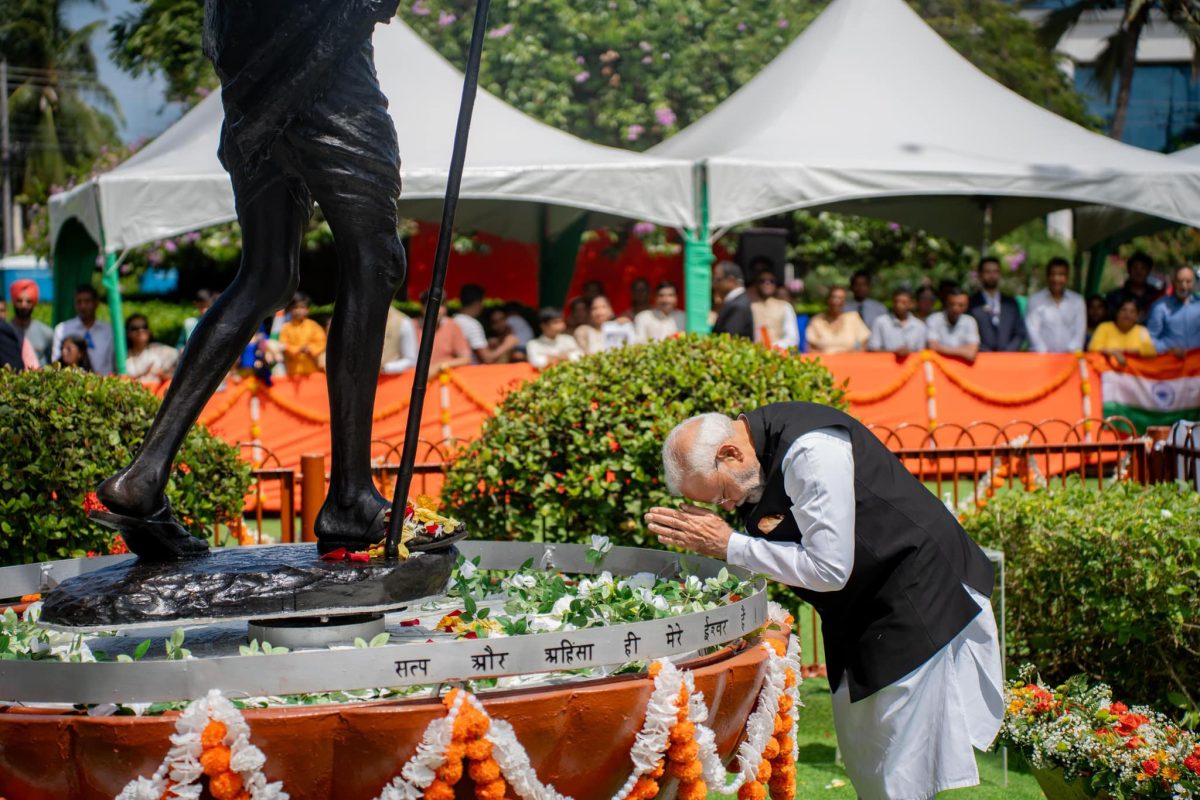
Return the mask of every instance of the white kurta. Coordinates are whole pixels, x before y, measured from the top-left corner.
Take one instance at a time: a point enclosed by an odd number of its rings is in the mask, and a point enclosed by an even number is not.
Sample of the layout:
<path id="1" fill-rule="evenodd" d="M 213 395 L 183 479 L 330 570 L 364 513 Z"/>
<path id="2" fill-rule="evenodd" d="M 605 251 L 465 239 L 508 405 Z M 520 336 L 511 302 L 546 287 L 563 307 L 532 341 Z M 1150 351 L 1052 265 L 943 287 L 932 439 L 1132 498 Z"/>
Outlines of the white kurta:
<path id="1" fill-rule="evenodd" d="M 945 790 L 979 783 L 973 748 L 986 749 L 997 735 L 1003 716 L 1003 680 L 996 623 L 988 599 L 967 586 L 967 590 L 981 606 L 981 613 L 946 646 L 906 677 L 857 702 L 851 703 L 846 680 L 833 695 L 833 711 L 839 744 L 848 773 L 861 799 L 922 800 Z M 729 543 L 727 561 L 788 584 L 818 591 L 836 591 L 844 586 L 854 566 L 854 466 L 849 434 L 841 428 L 825 428 L 800 436 L 786 452 L 782 464 L 785 491 L 792 502 L 792 512 L 801 533 L 801 542 L 776 542 L 735 532 Z"/>

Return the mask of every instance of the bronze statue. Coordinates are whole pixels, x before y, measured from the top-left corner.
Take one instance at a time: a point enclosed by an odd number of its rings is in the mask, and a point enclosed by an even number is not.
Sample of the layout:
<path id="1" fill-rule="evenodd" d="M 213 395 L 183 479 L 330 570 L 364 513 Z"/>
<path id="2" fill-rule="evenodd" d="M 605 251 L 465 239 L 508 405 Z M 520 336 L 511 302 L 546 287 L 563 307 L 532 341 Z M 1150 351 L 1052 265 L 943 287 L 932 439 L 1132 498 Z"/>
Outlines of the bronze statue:
<path id="1" fill-rule="evenodd" d="M 206 0 L 204 45 L 221 81 L 225 113 L 219 155 L 232 180 L 243 239 L 242 259 L 236 278 L 194 330 L 153 425 L 132 462 L 100 485 L 97 494 L 109 512 L 94 515 L 98 521 L 122 531 L 131 550 L 143 558 L 177 558 L 206 553 L 208 548 L 175 520 L 164 492 L 174 457 L 186 434 L 260 322 L 285 305 L 298 285 L 298 248 L 315 199 L 329 223 L 335 240 L 340 275 L 326 361 L 332 432 L 331 487 L 316 522 L 320 550 L 362 550 L 384 538 L 390 505 L 371 480 L 369 451 L 375 389 L 389 303 L 406 271 L 405 254 L 397 234 L 396 202 L 400 192 L 398 139 L 375 73 L 371 37 L 375 25 L 393 17 L 398 0 Z M 410 550 L 437 549 L 450 543 L 419 538 L 408 545 Z"/>

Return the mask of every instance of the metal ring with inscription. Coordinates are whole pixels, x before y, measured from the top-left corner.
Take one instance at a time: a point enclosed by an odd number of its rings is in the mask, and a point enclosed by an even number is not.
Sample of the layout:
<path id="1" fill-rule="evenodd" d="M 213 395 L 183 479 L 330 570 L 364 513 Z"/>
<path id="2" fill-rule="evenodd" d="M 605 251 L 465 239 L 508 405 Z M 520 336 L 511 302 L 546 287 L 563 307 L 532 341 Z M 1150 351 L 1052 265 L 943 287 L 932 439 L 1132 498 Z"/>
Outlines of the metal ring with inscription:
<path id="1" fill-rule="evenodd" d="M 372 648 L 309 650 L 255 656 L 231 655 L 183 660 L 109 662 L 0 661 L 0 701 L 67 703 L 139 703 L 194 699 L 214 688 L 231 695 L 264 696 L 394 687 L 569 670 L 679 655 L 741 639 L 767 622 L 766 582 L 758 579 L 750 595 L 715 609 L 658 619 L 609 626 L 486 639 L 390 644 Z M 578 544 L 464 541 L 457 545 L 467 559 L 480 558 L 480 569 L 519 570 L 528 560 L 540 568 L 579 574 L 596 574 L 600 569 L 587 561 L 587 546 Z M 680 575 L 682 568 L 701 578 L 715 577 L 723 567 L 744 580 L 751 574 L 711 558 L 640 548 L 614 547 L 600 566 L 618 577 L 649 571 L 661 578 Z M 50 580 L 58 581 L 115 563 L 126 555 L 0 568 L 0 596 L 12 597 L 36 592 Z"/>

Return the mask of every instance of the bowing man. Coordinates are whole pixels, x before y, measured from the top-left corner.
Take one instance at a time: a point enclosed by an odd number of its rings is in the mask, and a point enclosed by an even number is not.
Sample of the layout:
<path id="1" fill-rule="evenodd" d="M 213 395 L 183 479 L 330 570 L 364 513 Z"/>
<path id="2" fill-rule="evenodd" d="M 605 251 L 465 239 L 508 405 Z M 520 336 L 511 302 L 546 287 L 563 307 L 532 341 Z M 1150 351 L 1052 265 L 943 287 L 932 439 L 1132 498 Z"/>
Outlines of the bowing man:
<path id="1" fill-rule="evenodd" d="M 664 543 L 725 560 L 794 587 L 821 615 L 836 731 L 848 773 L 860 798 L 930 798 L 940 791 L 979 783 L 973 748 L 989 748 L 1000 727 L 1004 712 L 1001 665 L 996 624 L 990 604 L 995 571 L 983 551 L 968 537 L 953 514 L 908 471 L 865 426 L 839 410 L 806 402 L 771 404 L 745 413 L 735 420 L 716 413 L 698 415 L 678 425 L 664 441 L 663 456 L 667 485 L 672 493 L 737 512 L 744 531 L 734 531 L 718 514 L 686 504 L 678 509 L 655 507 L 644 516 L 650 530 Z"/>

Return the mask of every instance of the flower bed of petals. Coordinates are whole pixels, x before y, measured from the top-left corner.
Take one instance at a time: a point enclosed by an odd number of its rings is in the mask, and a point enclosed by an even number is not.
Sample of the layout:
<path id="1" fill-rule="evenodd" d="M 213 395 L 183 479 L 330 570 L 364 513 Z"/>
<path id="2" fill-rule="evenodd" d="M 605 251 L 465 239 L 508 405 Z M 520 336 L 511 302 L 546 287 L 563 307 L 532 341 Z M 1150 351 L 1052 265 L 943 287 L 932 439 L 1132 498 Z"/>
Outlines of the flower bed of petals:
<path id="1" fill-rule="evenodd" d="M 1054 688 L 1042 684 L 1033 677 L 1032 668 L 1024 668 L 1021 680 L 1010 683 L 1006 693 L 1007 710 L 1000 737 L 1007 745 L 1021 751 L 1035 768 L 1061 770 L 1067 782 L 1082 781 L 1088 794 L 1095 796 L 1163 798 L 1194 798 L 1200 796 L 1200 740 L 1195 733 L 1180 728 L 1163 715 L 1148 708 L 1114 701 L 1109 688 L 1102 684 L 1089 685 L 1082 675 Z"/>

